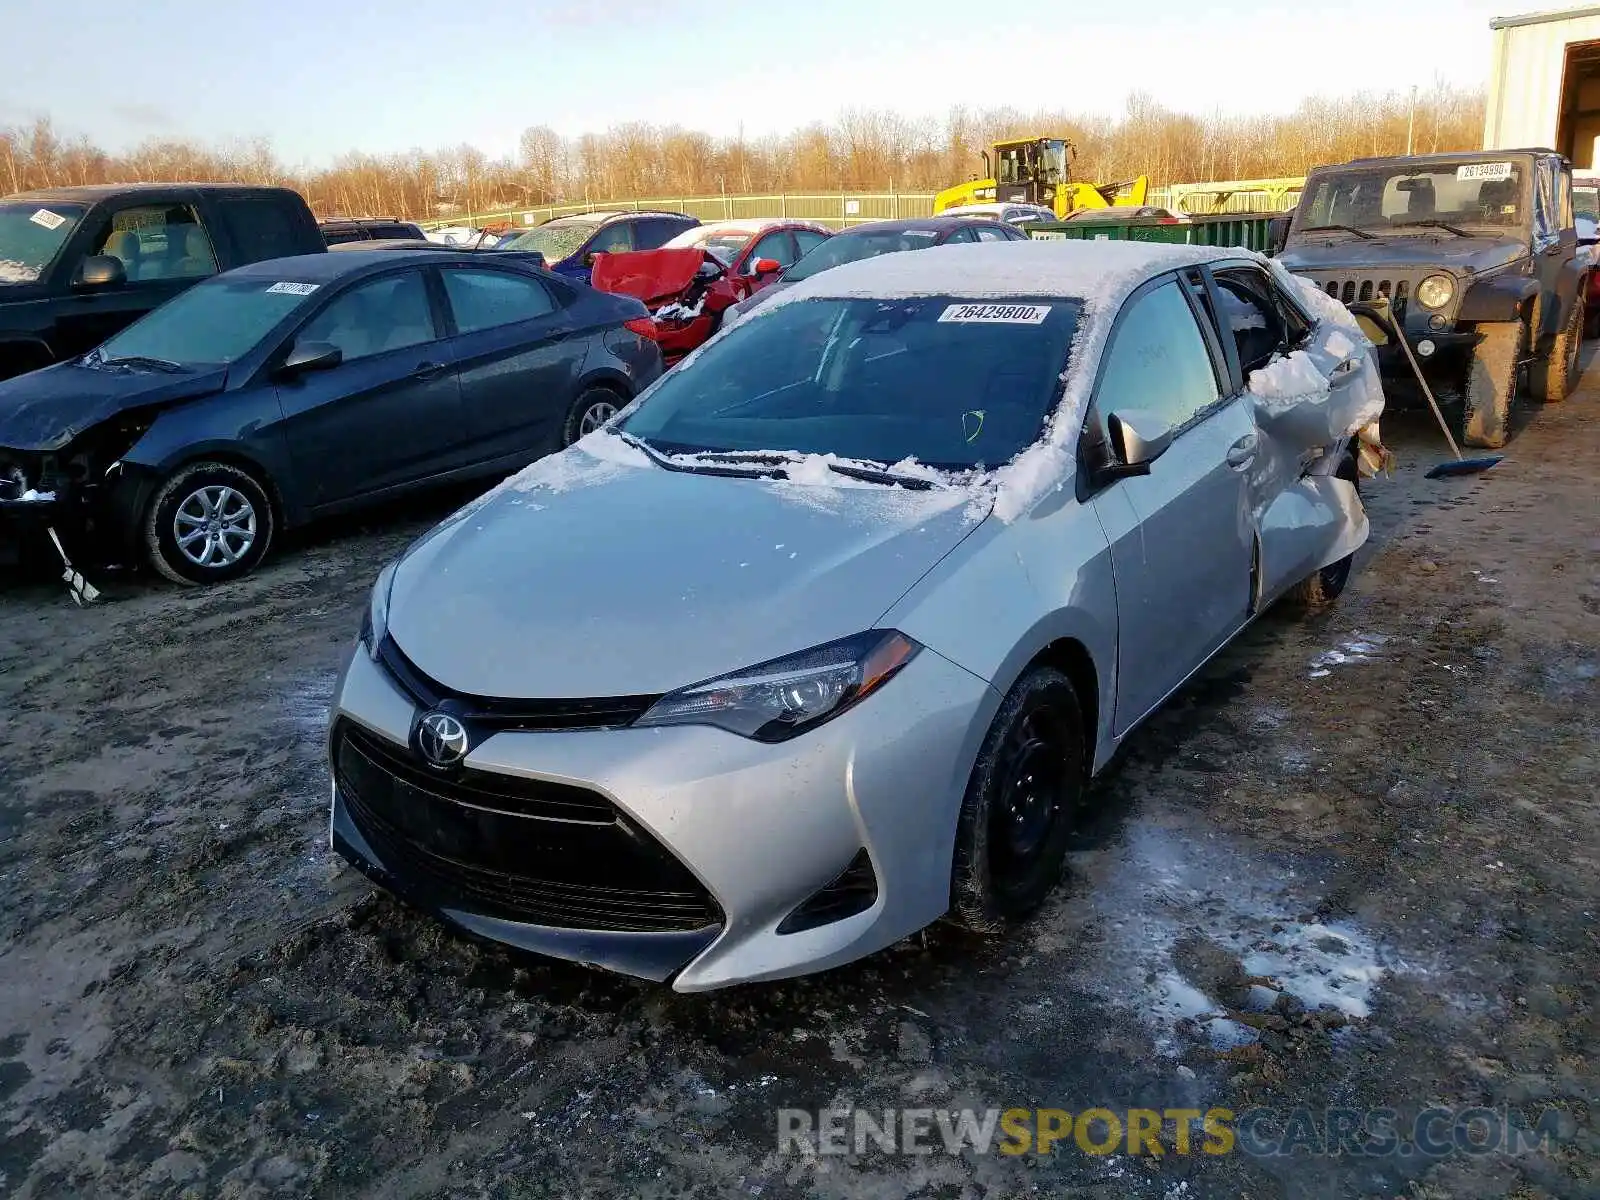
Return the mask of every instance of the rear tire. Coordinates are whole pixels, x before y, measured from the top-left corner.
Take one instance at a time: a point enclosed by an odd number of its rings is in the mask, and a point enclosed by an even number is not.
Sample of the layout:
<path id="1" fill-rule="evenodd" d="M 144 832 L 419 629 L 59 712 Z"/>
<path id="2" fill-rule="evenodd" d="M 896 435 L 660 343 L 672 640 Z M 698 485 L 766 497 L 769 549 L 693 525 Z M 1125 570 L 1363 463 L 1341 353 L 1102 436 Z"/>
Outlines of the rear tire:
<path id="1" fill-rule="evenodd" d="M 170 581 L 184 585 L 217 583 L 240 577 L 254 569 L 268 551 L 275 528 L 275 516 L 265 486 L 245 469 L 228 463 L 202 461 L 182 466 L 159 487 L 147 510 L 142 531 L 146 557 L 155 570 Z"/>
<path id="2" fill-rule="evenodd" d="M 1040 666 L 1027 672 L 1007 694 L 984 740 L 960 811 L 952 876 L 952 917 L 975 932 L 994 933 L 1037 908 L 1059 882 L 1073 822 L 1084 784 L 1085 740 L 1081 706 L 1070 679 L 1058 670 Z"/>
<path id="3" fill-rule="evenodd" d="M 1557 403 L 1563 400 L 1574 390 L 1580 373 L 1579 358 L 1585 325 L 1585 302 L 1582 289 L 1575 299 L 1567 324 L 1554 340 L 1547 357 L 1535 364 L 1532 370 L 1531 389 L 1544 403 Z"/>
<path id="4" fill-rule="evenodd" d="M 619 412 L 627 404 L 616 392 L 606 387 L 590 387 L 578 396 L 568 413 L 563 424 L 561 445 L 564 449 L 602 426 Z"/>
<path id="5" fill-rule="evenodd" d="M 1523 340 L 1522 323 L 1495 323 L 1480 327 L 1483 337 L 1469 361 L 1463 427 L 1463 441 L 1468 446 L 1497 449 L 1504 446 L 1509 437 L 1511 413 L 1516 391 L 1518 354 Z"/>
<path id="6" fill-rule="evenodd" d="M 1303 614 L 1310 614 L 1325 608 L 1338 599 L 1348 584 L 1355 554 L 1352 553 L 1313 572 L 1290 588 L 1284 595 L 1284 603 Z M 1350 455 L 1345 458 L 1336 472 L 1336 477 L 1352 482 L 1360 495 L 1360 473 L 1355 457 Z"/>

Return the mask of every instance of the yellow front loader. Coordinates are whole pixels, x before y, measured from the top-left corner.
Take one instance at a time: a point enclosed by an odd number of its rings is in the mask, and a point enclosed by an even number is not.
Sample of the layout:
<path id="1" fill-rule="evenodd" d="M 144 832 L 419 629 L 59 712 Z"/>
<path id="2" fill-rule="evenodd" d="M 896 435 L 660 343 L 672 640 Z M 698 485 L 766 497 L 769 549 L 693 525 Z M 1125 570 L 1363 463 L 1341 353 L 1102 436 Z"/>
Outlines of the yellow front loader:
<path id="1" fill-rule="evenodd" d="M 1076 148 L 1063 138 L 1037 137 L 993 144 L 993 161 L 987 151 L 983 155 L 989 178 L 977 179 L 938 192 L 934 202 L 934 214 L 959 206 L 987 203 L 1030 203 L 1050 208 L 1061 218 L 1078 209 L 1145 205 L 1149 184 L 1148 175 L 1121 183 L 1100 185 L 1073 181 L 1070 174 Z"/>

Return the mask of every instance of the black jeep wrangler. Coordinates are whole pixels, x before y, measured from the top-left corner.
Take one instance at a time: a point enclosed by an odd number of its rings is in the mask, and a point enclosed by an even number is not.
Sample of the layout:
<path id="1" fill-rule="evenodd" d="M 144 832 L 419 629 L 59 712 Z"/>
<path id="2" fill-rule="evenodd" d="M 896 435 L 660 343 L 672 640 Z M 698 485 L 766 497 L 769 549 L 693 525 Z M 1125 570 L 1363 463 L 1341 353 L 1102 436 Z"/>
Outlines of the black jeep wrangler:
<path id="1" fill-rule="evenodd" d="M 1286 231 L 1280 261 L 1349 306 L 1385 299 L 1426 374 L 1460 388 L 1465 408 L 1463 438 L 1470 446 L 1504 446 L 1521 368 L 1527 367 L 1530 390 L 1545 403 L 1563 400 L 1575 385 L 1583 330 L 1588 252 L 1580 249 L 1574 227 L 1571 172 L 1566 159 L 1551 150 L 1525 149 L 1356 160 L 1312 171 Z M 1411 369 L 1390 331 L 1365 314 L 1361 321 L 1378 348 L 1383 373 L 1411 378 Z"/>

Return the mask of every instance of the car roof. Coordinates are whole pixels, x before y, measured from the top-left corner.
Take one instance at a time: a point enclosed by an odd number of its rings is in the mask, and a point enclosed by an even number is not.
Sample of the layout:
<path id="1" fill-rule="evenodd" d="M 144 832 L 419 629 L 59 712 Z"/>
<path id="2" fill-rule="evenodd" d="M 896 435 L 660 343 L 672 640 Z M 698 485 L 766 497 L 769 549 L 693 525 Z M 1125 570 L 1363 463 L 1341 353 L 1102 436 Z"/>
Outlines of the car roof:
<path id="1" fill-rule="evenodd" d="M 1407 156 L 1370 156 L 1354 158 L 1342 163 L 1315 168 L 1313 174 L 1342 168 L 1385 164 L 1407 164 L 1421 167 L 1466 162 L 1499 161 L 1521 157 L 1561 157 L 1556 151 L 1546 148 L 1511 148 L 1495 150 L 1469 150 Z"/>
<path id="2" fill-rule="evenodd" d="M 478 252 L 449 249 L 421 249 L 409 246 L 366 250 L 360 253 L 325 252 L 266 260 L 240 267 L 226 273 L 229 277 L 268 278 L 289 281 L 331 283 L 344 278 L 409 263 L 426 264 L 449 263 L 453 257 L 463 264 L 483 263 L 486 256 Z"/>
<path id="3" fill-rule="evenodd" d="M 11 194 L 0 198 L 4 200 L 54 201 L 91 204 L 117 196 L 147 192 L 168 192 L 176 190 L 246 194 L 299 195 L 291 189 L 283 187 L 195 182 L 104 184 L 47 188 Z"/>
<path id="4" fill-rule="evenodd" d="M 1068 240 L 1054 241 L 1022 240 L 940 246 L 914 252 L 887 254 L 843 264 L 799 282 L 774 300 L 774 304 L 803 298 L 903 298 L 938 295 L 1001 299 L 1028 296 L 1079 298 L 1094 302 L 1127 294 L 1146 279 L 1168 270 L 1226 259 L 1249 257 L 1244 250 L 1208 246 L 1115 240 L 1099 241 Z"/>
<path id="5" fill-rule="evenodd" d="M 986 227 L 994 225 L 993 218 L 986 216 L 965 215 L 949 216 L 942 215 L 929 217 L 877 220 L 849 226 L 835 236 L 845 236 L 859 233 L 882 232 L 901 232 L 919 230 L 944 232 L 971 225 Z"/>
<path id="6" fill-rule="evenodd" d="M 538 226 L 527 227 L 523 232 L 530 232 L 536 229 L 565 223 L 603 225 L 625 218 L 655 218 L 662 217 L 682 219 L 694 222 L 698 220 L 683 213 L 661 210 L 622 210 L 618 211 L 600 211 L 588 213 L 567 214 L 553 219 Z"/>

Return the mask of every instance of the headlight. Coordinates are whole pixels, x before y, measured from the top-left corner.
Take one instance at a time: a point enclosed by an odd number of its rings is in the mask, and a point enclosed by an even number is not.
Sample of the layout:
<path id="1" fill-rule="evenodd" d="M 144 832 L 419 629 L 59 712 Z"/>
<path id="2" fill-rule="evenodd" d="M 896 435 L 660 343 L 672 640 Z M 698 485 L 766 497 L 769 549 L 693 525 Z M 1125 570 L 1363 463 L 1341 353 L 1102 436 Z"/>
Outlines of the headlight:
<path id="1" fill-rule="evenodd" d="M 398 560 L 388 565 L 380 572 L 373 589 L 368 608 L 363 617 L 359 639 L 372 658 L 376 661 L 378 646 L 386 632 L 390 593 L 398 564 Z"/>
<path id="2" fill-rule="evenodd" d="M 1442 308 L 1449 304 L 1454 295 L 1455 285 L 1451 277 L 1441 274 L 1433 274 L 1424 278 L 1418 286 L 1415 295 L 1417 300 L 1426 307 L 1436 309 Z"/>
<path id="3" fill-rule="evenodd" d="M 874 630 L 697 684 L 666 695 L 634 723 L 638 727 L 696 724 L 710 725 L 763 742 L 785 741 L 846 711 L 888 681 L 920 651 L 920 644 L 894 630 Z"/>

